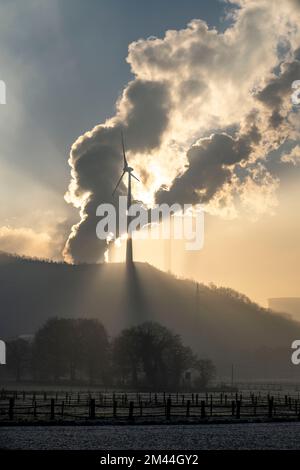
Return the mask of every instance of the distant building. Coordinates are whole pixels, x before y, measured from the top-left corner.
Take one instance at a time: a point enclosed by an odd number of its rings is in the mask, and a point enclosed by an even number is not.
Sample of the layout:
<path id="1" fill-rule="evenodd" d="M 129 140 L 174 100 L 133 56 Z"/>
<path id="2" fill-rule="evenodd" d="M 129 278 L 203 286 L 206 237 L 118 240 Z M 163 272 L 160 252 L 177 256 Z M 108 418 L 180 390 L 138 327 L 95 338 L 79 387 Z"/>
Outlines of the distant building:
<path id="1" fill-rule="evenodd" d="M 283 297 L 279 298 L 272 298 L 268 299 L 268 302 L 269 308 L 276 312 L 288 313 L 288 314 L 292 316 L 294 320 L 300 321 L 300 297 Z"/>

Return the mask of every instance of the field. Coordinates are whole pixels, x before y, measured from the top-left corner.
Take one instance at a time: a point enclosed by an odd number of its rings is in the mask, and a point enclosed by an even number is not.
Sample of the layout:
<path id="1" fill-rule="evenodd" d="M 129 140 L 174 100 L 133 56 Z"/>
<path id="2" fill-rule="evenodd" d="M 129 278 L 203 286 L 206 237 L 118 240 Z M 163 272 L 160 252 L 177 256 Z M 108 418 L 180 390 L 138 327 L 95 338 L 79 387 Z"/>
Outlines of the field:
<path id="1" fill-rule="evenodd" d="M 199 450 L 224 449 L 228 450 L 245 449 L 300 449 L 300 422 L 278 423 L 256 423 L 172 425 L 144 425 L 136 426 L 126 425 L 80 426 L 20 426 L 0 427 L 0 449 L 61 450 L 124 450 L 129 449 L 144 450 Z"/>

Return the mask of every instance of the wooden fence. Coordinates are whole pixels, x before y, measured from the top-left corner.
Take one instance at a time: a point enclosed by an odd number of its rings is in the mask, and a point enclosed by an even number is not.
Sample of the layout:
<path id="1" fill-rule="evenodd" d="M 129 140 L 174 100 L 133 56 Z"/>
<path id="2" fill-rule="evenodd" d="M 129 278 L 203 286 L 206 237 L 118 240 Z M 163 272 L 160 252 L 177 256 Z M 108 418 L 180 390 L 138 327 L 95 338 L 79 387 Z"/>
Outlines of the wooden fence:
<path id="1" fill-rule="evenodd" d="M 299 396 L 277 394 L 273 395 L 260 393 L 184 393 L 163 393 L 83 392 L 15 391 L 1 390 L 0 395 L 0 423 L 11 421 L 51 421 L 108 420 L 143 421 L 152 420 L 156 421 L 185 420 L 191 421 L 233 419 L 273 419 L 300 419 L 300 403 Z"/>

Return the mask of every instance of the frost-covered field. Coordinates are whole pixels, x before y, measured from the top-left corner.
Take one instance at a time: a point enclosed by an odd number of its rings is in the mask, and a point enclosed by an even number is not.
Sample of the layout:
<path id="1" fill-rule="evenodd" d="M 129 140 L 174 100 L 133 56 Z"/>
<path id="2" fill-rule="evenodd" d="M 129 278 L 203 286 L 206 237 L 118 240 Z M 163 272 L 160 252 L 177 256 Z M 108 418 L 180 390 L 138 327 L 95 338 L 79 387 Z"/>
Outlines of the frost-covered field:
<path id="1" fill-rule="evenodd" d="M 248 424 L 193 425 L 119 426 L 56 426 L 0 427 L 0 448 L 15 449 L 97 449 L 101 450 L 116 449 L 171 449 L 176 450 L 221 449 L 300 449 L 300 423 L 262 423 Z"/>

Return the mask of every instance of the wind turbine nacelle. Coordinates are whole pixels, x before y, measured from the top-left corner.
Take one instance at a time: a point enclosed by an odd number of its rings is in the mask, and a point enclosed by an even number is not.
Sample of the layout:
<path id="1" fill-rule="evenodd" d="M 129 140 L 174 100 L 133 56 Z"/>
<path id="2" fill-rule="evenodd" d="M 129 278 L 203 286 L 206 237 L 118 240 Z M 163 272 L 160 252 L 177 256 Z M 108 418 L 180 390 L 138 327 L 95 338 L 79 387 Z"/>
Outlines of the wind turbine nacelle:
<path id="1" fill-rule="evenodd" d="M 131 173 L 133 170 L 133 168 L 128 166 L 124 167 L 124 170 L 122 171 L 126 172 L 124 171 L 129 172 Z"/>

